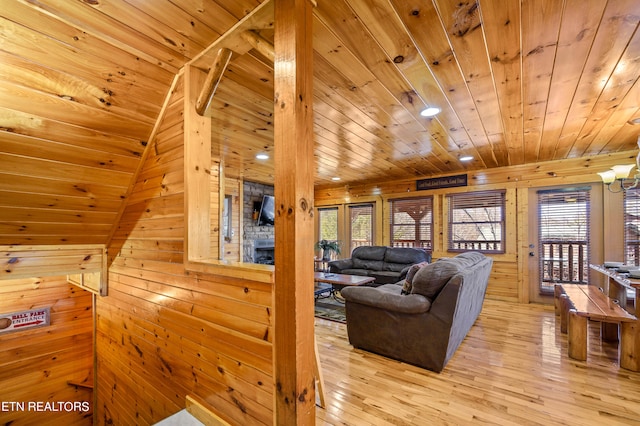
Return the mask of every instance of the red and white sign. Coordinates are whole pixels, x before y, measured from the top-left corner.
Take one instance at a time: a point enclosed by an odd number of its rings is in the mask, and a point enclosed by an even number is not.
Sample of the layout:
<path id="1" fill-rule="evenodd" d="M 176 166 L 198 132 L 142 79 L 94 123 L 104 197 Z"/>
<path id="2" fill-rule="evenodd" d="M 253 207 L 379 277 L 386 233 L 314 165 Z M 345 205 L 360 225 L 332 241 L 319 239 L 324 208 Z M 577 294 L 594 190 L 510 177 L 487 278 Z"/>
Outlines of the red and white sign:
<path id="1" fill-rule="evenodd" d="M 47 307 L 26 311 L 4 314 L 0 314 L 0 333 L 23 330 L 41 326 L 50 325 L 50 308 Z"/>

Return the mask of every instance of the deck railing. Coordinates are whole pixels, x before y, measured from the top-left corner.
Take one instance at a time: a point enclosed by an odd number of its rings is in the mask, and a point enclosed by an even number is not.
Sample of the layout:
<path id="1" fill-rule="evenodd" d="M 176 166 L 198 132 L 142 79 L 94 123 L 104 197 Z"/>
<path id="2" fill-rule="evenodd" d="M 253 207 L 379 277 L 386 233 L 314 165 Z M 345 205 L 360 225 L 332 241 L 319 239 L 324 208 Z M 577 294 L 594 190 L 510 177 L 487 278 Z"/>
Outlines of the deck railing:
<path id="1" fill-rule="evenodd" d="M 541 287 L 543 292 L 553 292 L 553 287 L 555 283 L 588 284 L 588 246 L 586 241 L 582 240 L 574 240 L 570 241 L 566 240 L 548 239 L 540 241 L 541 247 L 540 265 Z"/>
<path id="2" fill-rule="evenodd" d="M 640 240 L 627 240 L 626 243 L 625 262 L 629 264 L 640 265 Z"/>
<path id="3" fill-rule="evenodd" d="M 502 245 L 500 240 L 458 240 L 454 241 L 451 241 L 449 249 L 453 251 L 470 251 L 477 250 L 475 251 L 494 252 L 500 252 L 502 249 Z"/>
<path id="4" fill-rule="evenodd" d="M 431 241 L 420 241 L 416 245 L 416 241 L 412 239 L 413 240 L 394 240 L 391 245 L 394 247 L 418 248 L 422 248 L 424 249 L 431 250 Z"/>

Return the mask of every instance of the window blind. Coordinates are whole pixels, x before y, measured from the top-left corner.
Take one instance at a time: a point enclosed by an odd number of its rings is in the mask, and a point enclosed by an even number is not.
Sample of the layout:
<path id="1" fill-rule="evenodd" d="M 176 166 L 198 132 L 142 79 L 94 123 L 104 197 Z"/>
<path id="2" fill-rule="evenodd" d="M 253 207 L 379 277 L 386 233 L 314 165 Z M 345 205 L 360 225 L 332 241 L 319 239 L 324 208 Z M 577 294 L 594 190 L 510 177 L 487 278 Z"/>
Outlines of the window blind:
<path id="1" fill-rule="evenodd" d="M 490 253 L 503 253 L 505 249 L 504 235 L 505 199 L 505 190 L 498 191 L 482 191 L 465 193 L 449 194 L 448 250 L 454 252 L 467 251 L 472 250 Z"/>
<path id="2" fill-rule="evenodd" d="M 373 236 L 374 224 L 374 204 L 360 204 L 358 205 L 349 205 L 348 209 L 350 221 L 350 238 L 351 250 L 359 246 L 368 246 L 373 245 L 374 235 Z"/>
<path id="3" fill-rule="evenodd" d="M 640 265 L 640 189 L 635 188 L 624 192 L 624 233 L 625 255 L 625 263 L 629 264 Z"/>

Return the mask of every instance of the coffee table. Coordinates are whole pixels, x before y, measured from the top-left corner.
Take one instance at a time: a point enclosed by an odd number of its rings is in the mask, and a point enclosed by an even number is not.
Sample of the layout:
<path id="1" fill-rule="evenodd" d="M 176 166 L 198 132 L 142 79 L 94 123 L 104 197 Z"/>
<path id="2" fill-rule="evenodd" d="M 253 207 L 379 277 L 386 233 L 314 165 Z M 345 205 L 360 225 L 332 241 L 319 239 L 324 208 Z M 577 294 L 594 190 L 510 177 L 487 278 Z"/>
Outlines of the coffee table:
<path id="1" fill-rule="evenodd" d="M 324 283 L 332 285 L 330 286 L 320 286 L 316 285 L 314 289 L 314 295 L 317 297 L 328 291 L 330 296 L 333 296 L 335 300 L 342 301 L 337 295 L 344 286 L 358 286 L 370 283 L 375 281 L 375 278 L 364 276 L 342 274 L 321 272 L 314 272 L 314 281 L 317 283 Z"/>

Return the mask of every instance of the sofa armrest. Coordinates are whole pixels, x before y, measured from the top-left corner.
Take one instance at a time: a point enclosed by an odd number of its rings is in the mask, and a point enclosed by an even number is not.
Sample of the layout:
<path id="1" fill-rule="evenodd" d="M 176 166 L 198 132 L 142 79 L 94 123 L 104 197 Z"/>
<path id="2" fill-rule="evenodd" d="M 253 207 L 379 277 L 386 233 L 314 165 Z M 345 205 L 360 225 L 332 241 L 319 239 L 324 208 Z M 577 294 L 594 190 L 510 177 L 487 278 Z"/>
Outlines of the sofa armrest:
<path id="1" fill-rule="evenodd" d="M 353 264 L 352 259 L 348 258 L 350 259 L 342 259 L 331 261 L 328 263 L 329 267 L 329 271 L 333 273 L 340 273 L 341 270 L 346 269 L 351 269 Z"/>
<path id="2" fill-rule="evenodd" d="M 425 297 L 418 294 L 403 295 L 385 291 L 375 287 L 346 287 L 341 292 L 341 294 L 347 302 L 357 303 L 377 308 L 401 313 L 412 314 L 424 313 L 430 310 L 431 302 Z"/>
<path id="3" fill-rule="evenodd" d="M 402 280 L 406 278 L 408 272 L 413 265 L 413 264 L 407 266 L 400 271 L 399 279 Z"/>

